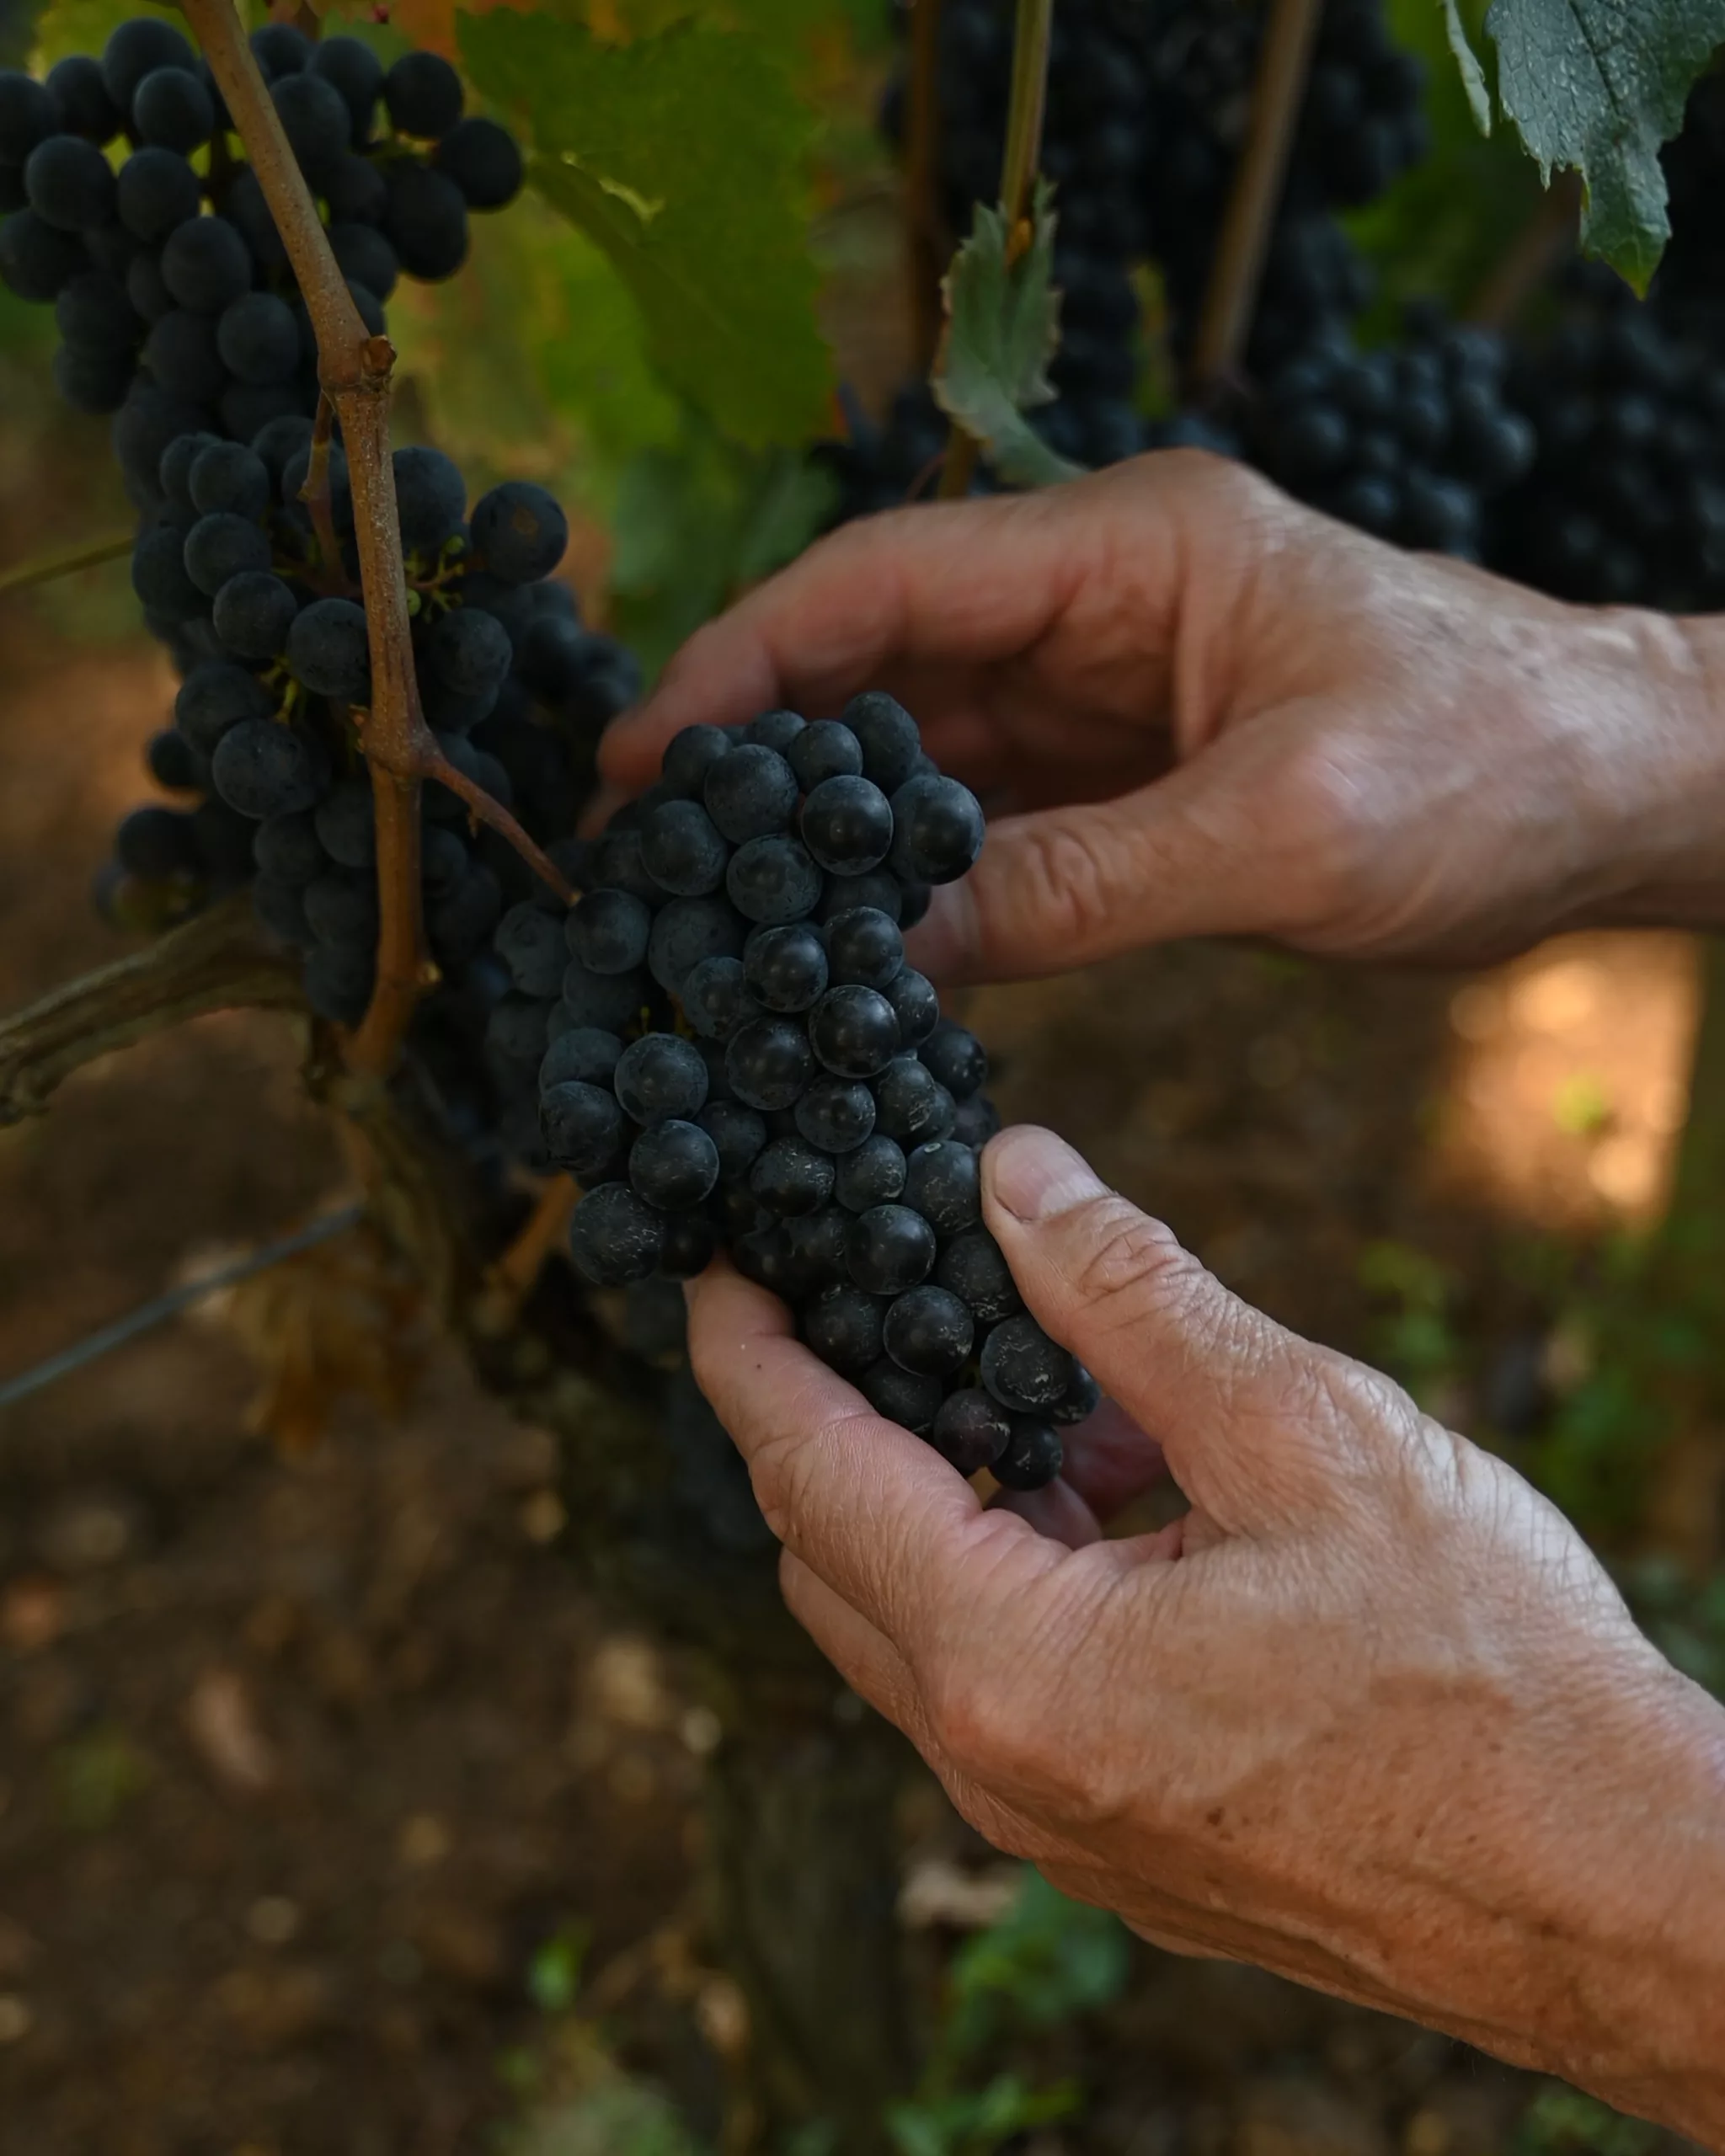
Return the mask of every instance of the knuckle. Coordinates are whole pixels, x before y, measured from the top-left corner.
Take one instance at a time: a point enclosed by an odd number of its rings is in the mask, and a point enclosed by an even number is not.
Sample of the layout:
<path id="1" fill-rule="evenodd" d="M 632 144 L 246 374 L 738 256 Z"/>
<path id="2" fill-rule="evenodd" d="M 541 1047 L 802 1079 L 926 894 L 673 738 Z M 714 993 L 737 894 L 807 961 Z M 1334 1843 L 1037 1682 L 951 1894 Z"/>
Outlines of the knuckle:
<path id="1" fill-rule="evenodd" d="M 1090 1201 L 1088 1219 L 1078 1223 L 1079 1246 L 1066 1277 L 1073 1303 L 1091 1310 L 1113 1310 L 1128 1316 L 1141 1315 L 1151 1305 L 1162 1308 L 1184 1299 L 1201 1274 L 1196 1262 L 1163 1224 L 1138 1211 L 1122 1198 L 1112 1194 Z"/>
<path id="2" fill-rule="evenodd" d="M 1344 917 L 1370 900 L 1374 890 L 1378 857 L 1375 839 L 1381 825 L 1378 779 L 1371 769 L 1334 737 L 1321 735 L 1306 739 L 1294 751 L 1279 782 L 1279 821 L 1298 850 L 1295 884 L 1304 900 L 1301 909 L 1314 926 Z"/>
<path id="3" fill-rule="evenodd" d="M 1019 1722 L 1012 1703 L 995 1678 L 982 1674 L 973 1663 L 938 1662 L 920 1678 L 932 1729 L 946 1757 L 966 1780 L 985 1785 L 997 1780 L 1008 1765 L 1014 1747 L 1022 1742 Z"/>
<path id="4" fill-rule="evenodd" d="M 1104 939 L 1119 923 L 1114 883 L 1099 847 L 1097 824 L 1076 825 L 1057 817 L 1037 819 L 1023 827 L 1012 865 L 1020 895 L 1017 911 L 1037 922 L 1050 945 L 1086 951 Z"/>

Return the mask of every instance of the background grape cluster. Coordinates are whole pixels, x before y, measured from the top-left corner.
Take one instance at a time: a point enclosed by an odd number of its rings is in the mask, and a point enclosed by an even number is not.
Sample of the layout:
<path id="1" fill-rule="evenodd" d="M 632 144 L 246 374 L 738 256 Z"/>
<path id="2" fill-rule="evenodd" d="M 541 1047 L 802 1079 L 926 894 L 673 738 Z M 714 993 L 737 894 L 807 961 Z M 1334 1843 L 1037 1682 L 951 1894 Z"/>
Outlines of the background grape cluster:
<path id="1" fill-rule="evenodd" d="M 372 988 L 378 920 L 371 788 L 359 723 L 369 699 L 369 655 L 345 466 L 337 430 L 326 467 L 337 558 L 327 558 L 305 499 L 319 392 L 311 324 L 280 241 L 206 63 L 171 24 L 140 18 L 117 29 L 99 56 L 61 60 L 40 83 L 15 70 L 0 75 L 0 275 L 21 297 L 54 304 L 61 339 L 55 378 L 76 408 L 111 413 L 115 453 L 139 519 L 131 575 L 147 622 L 183 675 L 172 723 L 149 743 L 147 768 L 164 794 L 124 819 L 98 897 L 116 923 L 157 931 L 247 884 L 260 921 L 302 954 L 307 1001 L 326 1019 L 355 1023 Z M 397 450 L 394 475 L 421 702 L 445 755 L 547 847 L 565 841 L 591 787 L 597 735 L 638 687 L 638 669 L 621 645 L 582 627 L 573 592 L 552 577 L 568 539 L 563 512 L 542 488 L 510 482 L 470 506 L 460 470 L 435 449 Z M 411 52 L 387 69 L 356 39 L 310 40 L 279 23 L 255 32 L 251 45 L 364 321 L 378 332 L 398 277 L 446 278 L 466 259 L 469 211 L 503 208 L 521 189 L 521 152 L 500 125 L 464 111 L 460 77 L 435 54 Z M 446 1125 L 473 1153 L 503 1162 L 537 1149 L 537 1115 L 510 1118 L 487 1029 L 510 980 L 490 942 L 499 919 L 534 883 L 517 854 L 441 785 L 425 788 L 421 841 L 425 921 L 441 980 L 417 1010 L 409 1046 Z"/>
<path id="2" fill-rule="evenodd" d="M 1059 398 L 1031 418 L 1052 449 L 1080 465 L 1103 466 L 1156 446 L 1191 446 L 1252 458 L 1298 496 L 1382 536 L 1477 558 L 1493 502 L 1525 475 L 1534 452 L 1530 423 L 1505 402 L 1508 357 L 1500 341 L 1418 309 L 1391 347 L 1357 351 L 1353 327 L 1375 296 L 1370 273 L 1338 217 L 1380 197 L 1425 151 L 1423 62 L 1393 45 L 1379 0 L 1332 0 L 1325 9 L 1245 359 L 1252 385 L 1233 382 L 1211 407 L 1147 415 L 1138 398 L 1146 366 L 1140 268 L 1153 269 L 1170 360 L 1188 361 L 1242 142 L 1263 32 L 1263 11 L 1224 0 L 1067 0 L 1055 12 L 1043 168 L 1056 184 L 1054 280 L 1060 292 L 1061 340 L 1049 372 Z M 1014 10 L 1010 0 L 948 0 L 940 13 L 937 80 L 942 208 L 954 235 L 969 231 L 973 205 L 997 195 L 1009 83 Z M 841 518 L 892 504 L 929 481 L 946 443 L 946 421 L 920 382 L 899 392 L 884 426 L 861 420 L 826 453 L 841 481 Z M 886 133 L 901 140 L 906 85 L 901 68 L 883 106 Z"/>
<path id="3" fill-rule="evenodd" d="M 1039 1487 L 1060 1470 L 1060 1428 L 1097 1404 L 1095 1385 L 1024 1311 L 1001 1252 L 981 1223 L 978 1152 L 998 1123 L 984 1092 L 987 1056 L 973 1033 L 942 1017 L 935 989 L 905 960 L 901 929 L 921 916 L 932 886 L 964 874 L 984 841 L 981 806 L 923 752 L 915 721 L 890 696 L 857 696 L 836 721 L 772 711 L 738 730 L 690 727 L 668 745 L 660 781 L 613 818 L 579 867 L 585 895 L 565 917 L 529 900 L 507 915 L 498 937 L 517 991 L 495 1014 L 499 1048 L 534 1060 L 544 1161 L 581 1182 L 570 1244 L 581 1273 L 605 1289 L 693 1276 L 723 1245 L 741 1270 L 791 1304 L 807 1342 L 892 1420 L 927 1437 L 964 1474 L 987 1466 L 1010 1487 Z"/>

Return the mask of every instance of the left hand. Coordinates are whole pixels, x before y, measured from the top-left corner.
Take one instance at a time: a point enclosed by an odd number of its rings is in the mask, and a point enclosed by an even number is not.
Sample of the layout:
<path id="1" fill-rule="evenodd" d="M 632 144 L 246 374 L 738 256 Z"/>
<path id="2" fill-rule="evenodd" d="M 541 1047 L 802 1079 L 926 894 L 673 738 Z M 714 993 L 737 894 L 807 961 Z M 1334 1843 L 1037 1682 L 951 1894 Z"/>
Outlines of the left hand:
<path id="1" fill-rule="evenodd" d="M 1034 1315 L 1089 1365 L 1119 1408 L 1074 1439 L 1062 1482 L 988 1509 L 929 1445 L 883 1418 L 797 1342 L 782 1305 L 718 1264 L 692 1288 L 691 1349 L 697 1377 L 746 1456 L 766 1518 L 784 1545 L 782 1579 L 789 1606 L 855 1688 L 911 1736 L 964 1814 L 990 1838 L 1171 1948 L 1241 1959 L 1445 2030 L 1698 2135 L 1725 2136 L 1725 1845 L 1717 1804 L 1725 1714 L 1654 1652 L 1573 1529 L 1506 1465 L 1429 1421 L 1386 1379 L 1290 1334 L 1241 1303 L 1049 1134 L 1020 1128 L 993 1140 L 984 1157 L 985 1212 Z M 1105 1541 L 1097 1522 L 1162 1472 L 1162 1448 L 1192 1511 L 1157 1534 Z"/>

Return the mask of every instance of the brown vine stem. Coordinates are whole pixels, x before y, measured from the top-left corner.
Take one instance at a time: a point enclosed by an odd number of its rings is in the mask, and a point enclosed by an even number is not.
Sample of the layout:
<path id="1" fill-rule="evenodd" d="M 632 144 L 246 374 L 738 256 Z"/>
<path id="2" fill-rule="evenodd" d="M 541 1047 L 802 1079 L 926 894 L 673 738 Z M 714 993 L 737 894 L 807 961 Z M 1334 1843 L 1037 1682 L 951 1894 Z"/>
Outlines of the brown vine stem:
<path id="1" fill-rule="evenodd" d="M 1243 356 L 1303 98 L 1323 0 L 1272 0 L 1253 89 L 1247 132 L 1204 299 L 1190 367 L 1194 386 L 1203 390 L 1219 384 L 1237 371 Z"/>
<path id="2" fill-rule="evenodd" d="M 1053 13 L 1053 0 L 1017 0 L 1015 20 L 1012 67 L 1001 184 L 1001 204 L 1007 221 L 1007 259 L 1010 267 L 1032 244 L 1031 208 L 1041 152 Z M 962 499 L 968 492 L 978 456 L 975 440 L 953 422 L 939 489 L 941 499 Z"/>
<path id="3" fill-rule="evenodd" d="M 369 632 L 372 696 L 360 738 L 373 776 L 380 910 L 376 985 L 370 1007 L 347 1046 L 348 1065 L 358 1075 L 381 1079 L 392 1071 L 415 1003 L 437 976 L 426 951 L 420 883 L 420 792 L 425 777 L 451 778 L 419 705 L 390 450 L 388 406 L 394 352 L 387 337 L 370 335 L 355 307 L 231 0 L 181 0 L 241 136 L 286 250 L 316 334 L 320 387 L 341 426 L 354 506 L 357 552 Z M 510 839 L 566 902 L 570 895 L 565 883 L 508 813 L 463 782 L 452 786 L 478 816 Z"/>
<path id="4" fill-rule="evenodd" d="M 357 311 L 231 0 L 182 0 L 281 236 L 315 332 L 322 395 L 341 421 L 351 488 L 371 660 L 372 701 L 363 740 L 373 774 L 381 923 L 374 997 L 348 1051 L 354 1069 L 381 1078 L 391 1070 L 416 1000 L 434 977 L 425 947 L 420 885 L 419 780 L 414 767 L 426 728 L 419 707 L 388 438 L 388 397 L 394 355 L 387 338 L 371 336 Z"/>
<path id="5" fill-rule="evenodd" d="M 939 186 L 940 120 L 937 83 L 941 0 L 913 0 L 911 26 L 911 61 L 905 111 L 906 157 L 904 211 L 916 371 L 925 374 L 933 363 L 941 330 L 940 275 L 951 248 L 945 236 Z"/>
<path id="6" fill-rule="evenodd" d="M 569 1175 L 559 1175 L 544 1186 L 524 1225 L 486 1275 L 484 1289 L 475 1305 L 473 1321 L 483 1331 L 498 1334 L 515 1323 L 523 1301 L 532 1290 L 548 1258 L 561 1246 L 571 1216 L 581 1194 L 579 1187 Z"/>
<path id="7" fill-rule="evenodd" d="M 89 567 L 99 565 L 130 555 L 136 542 L 136 534 L 130 531 L 58 554 L 31 559 L 0 573 L 0 595 L 34 588 Z"/>
<path id="8" fill-rule="evenodd" d="M 141 950 L 61 986 L 0 1024 L 0 1127 L 44 1112 L 56 1087 L 81 1066 L 208 1012 L 240 1007 L 304 1010 L 303 994 L 294 960 L 266 938 L 254 920 L 248 896 L 243 894 L 211 908 Z"/>
<path id="9" fill-rule="evenodd" d="M 1479 288 L 1467 310 L 1467 319 L 1481 327 L 1503 330 L 1511 324 L 1525 303 L 1576 246 L 1583 197 L 1580 178 L 1567 169 L 1558 173 L 1533 212 L 1512 240 L 1507 251 Z"/>
<path id="10" fill-rule="evenodd" d="M 330 467 L 335 410 L 331 397 L 320 391 L 305 481 L 299 497 L 307 508 L 318 550 L 319 565 L 325 582 L 346 586 L 348 582 L 334 523 Z"/>

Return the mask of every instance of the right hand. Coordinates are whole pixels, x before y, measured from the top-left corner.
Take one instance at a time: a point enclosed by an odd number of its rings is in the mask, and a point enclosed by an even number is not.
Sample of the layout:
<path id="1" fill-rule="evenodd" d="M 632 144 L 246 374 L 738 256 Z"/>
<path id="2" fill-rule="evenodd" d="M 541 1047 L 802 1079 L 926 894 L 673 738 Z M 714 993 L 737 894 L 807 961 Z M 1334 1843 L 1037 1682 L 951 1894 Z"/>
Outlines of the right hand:
<path id="1" fill-rule="evenodd" d="M 918 963 L 945 979 L 1022 979 L 1178 936 L 1258 933 L 1333 955 L 1476 962 L 1510 953 L 1560 928 L 1612 921 L 1724 918 L 1725 723 L 1705 625 L 1563 606 L 1456 562 L 1400 552 L 1300 507 L 1243 467 L 1190 451 L 1149 456 L 1039 494 L 905 509 L 845 526 L 690 639 L 649 700 L 608 734 L 601 757 L 608 780 L 632 792 L 651 782 L 665 743 L 686 724 L 732 723 L 780 703 L 826 715 L 864 686 L 889 687 L 916 713 L 931 754 L 1001 809 L 975 871 L 943 892 L 917 942 Z"/>

